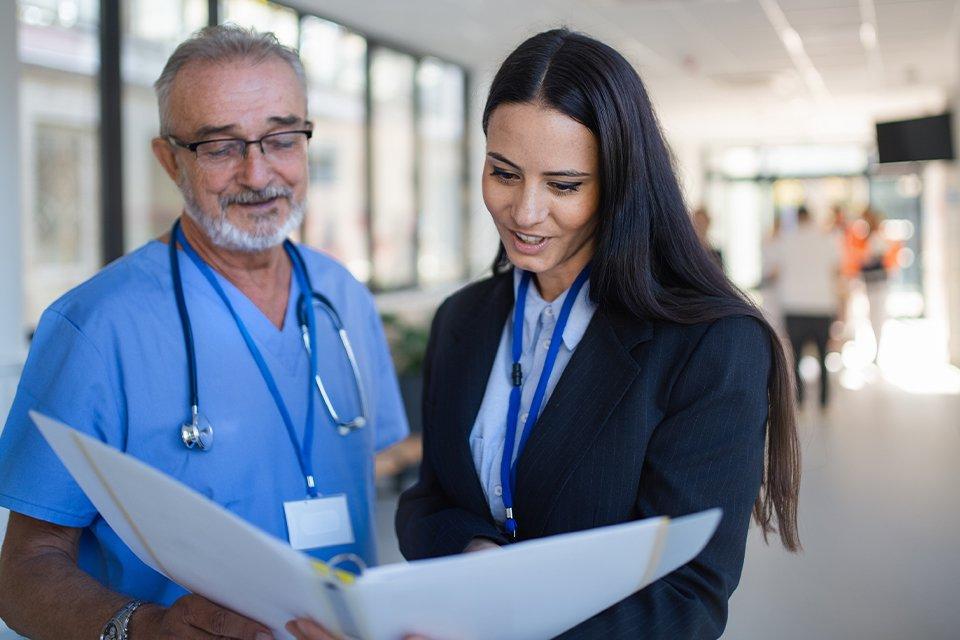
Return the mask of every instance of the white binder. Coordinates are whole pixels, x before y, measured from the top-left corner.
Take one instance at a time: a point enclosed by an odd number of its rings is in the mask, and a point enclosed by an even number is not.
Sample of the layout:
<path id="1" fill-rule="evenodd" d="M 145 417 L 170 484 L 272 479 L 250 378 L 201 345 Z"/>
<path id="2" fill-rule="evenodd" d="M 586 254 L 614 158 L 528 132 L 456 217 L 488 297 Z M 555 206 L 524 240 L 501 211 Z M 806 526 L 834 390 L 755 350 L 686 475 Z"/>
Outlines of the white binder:
<path id="1" fill-rule="evenodd" d="M 370 568 L 358 578 L 335 569 L 293 549 L 168 476 L 127 455 L 36 412 L 30 413 L 41 432 L 109 525 L 141 560 L 183 587 L 268 626 L 277 638 L 291 638 L 283 626 L 292 618 L 309 617 L 344 637 L 366 640 L 396 640 L 412 632 L 438 640 L 540 640 L 553 637 L 600 612 L 696 557 L 712 536 L 721 516 L 717 509 L 671 520 L 662 517 L 513 544 L 498 550 Z"/>

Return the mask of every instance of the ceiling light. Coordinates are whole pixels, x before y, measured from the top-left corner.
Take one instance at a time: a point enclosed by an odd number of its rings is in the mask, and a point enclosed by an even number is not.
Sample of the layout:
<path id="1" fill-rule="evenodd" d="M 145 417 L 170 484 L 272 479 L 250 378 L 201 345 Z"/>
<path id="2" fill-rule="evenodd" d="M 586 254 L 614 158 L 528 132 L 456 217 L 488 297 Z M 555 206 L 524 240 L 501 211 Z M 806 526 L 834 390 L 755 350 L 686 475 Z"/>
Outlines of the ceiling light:
<path id="1" fill-rule="evenodd" d="M 860 40 L 864 47 L 868 49 L 873 49 L 877 44 L 877 32 L 875 26 L 871 23 L 865 22 L 861 24 L 859 32 Z"/>
<path id="2" fill-rule="evenodd" d="M 785 46 L 790 52 L 795 54 L 802 53 L 804 49 L 802 40 L 798 32 L 794 28 L 783 29 L 780 35 Z"/>

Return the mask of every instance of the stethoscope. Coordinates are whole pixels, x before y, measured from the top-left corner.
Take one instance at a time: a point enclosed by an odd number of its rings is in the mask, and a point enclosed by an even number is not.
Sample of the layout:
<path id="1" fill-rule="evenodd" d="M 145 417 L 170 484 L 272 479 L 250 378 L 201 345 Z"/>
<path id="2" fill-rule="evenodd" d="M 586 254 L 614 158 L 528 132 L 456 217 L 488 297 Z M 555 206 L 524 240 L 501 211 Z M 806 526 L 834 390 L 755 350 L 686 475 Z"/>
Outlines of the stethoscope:
<path id="1" fill-rule="evenodd" d="M 311 362 L 311 374 L 329 415 L 341 436 L 345 436 L 367 424 L 367 405 L 359 367 L 346 330 L 338 313 L 329 299 L 313 289 L 303 256 L 293 243 L 286 239 L 284 247 L 291 261 L 295 276 L 301 283 L 301 292 L 297 305 L 297 316 L 303 342 Z M 177 306 L 183 332 L 188 364 L 190 395 L 190 420 L 180 425 L 180 439 L 188 449 L 210 450 L 214 441 L 214 430 L 209 421 L 200 410 L 195 344 L 185 298 L 176 245 L 179 241 L 185 252 L 201 270 L 212 273 L 209 268 L 193 250 L 183 233 L 178 219 L 173 225 L 169 245 L 169 258 Z M 343 419 L 336 410 L 318 372 L 310 338 L 316 325 L 314 311 L 318 307 L 324 311 L 334 326 L 353 373 L 360 414 L 351 419 Z M 239 319 L 235 316 L 245 340 L 249 338 Z M 260 365 L 259 353 L 254 353 Z"/>

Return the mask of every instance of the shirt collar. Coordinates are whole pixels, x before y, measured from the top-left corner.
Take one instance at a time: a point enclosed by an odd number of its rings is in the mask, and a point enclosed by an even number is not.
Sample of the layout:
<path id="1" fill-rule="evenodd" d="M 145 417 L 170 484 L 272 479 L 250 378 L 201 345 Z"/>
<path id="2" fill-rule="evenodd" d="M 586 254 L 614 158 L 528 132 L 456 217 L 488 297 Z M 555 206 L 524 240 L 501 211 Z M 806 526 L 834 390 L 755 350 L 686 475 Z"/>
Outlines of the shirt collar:
<path id="1" fill-rule="evenodd" d="M 585 334 L 597 305 L 589 297 L 590 283 L 588 279 L 580 291 L 574 303 L 562 336 L 564 344 L 568 350 L 573 351 Z M 524 317 L 524 345 L 529 344 L 541 313 L 548 305 L 553 307 L 555 315 L 558 319 L 564 301 L 570 289 L 565 291 L 552 302 L 548 303 L 541 297 L 534 282 L 528 289 Z M 513 272 L 515 301 L 518 291 L 523 271 L 514 267 Z"/>

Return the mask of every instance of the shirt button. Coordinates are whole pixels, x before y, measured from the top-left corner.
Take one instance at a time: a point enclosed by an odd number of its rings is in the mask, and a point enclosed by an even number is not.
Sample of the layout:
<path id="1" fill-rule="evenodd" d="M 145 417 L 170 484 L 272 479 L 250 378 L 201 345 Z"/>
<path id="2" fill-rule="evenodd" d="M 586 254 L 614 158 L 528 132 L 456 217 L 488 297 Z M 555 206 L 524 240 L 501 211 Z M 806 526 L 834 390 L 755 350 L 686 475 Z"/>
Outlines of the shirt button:
<path id="1" fill-rule="evenodd" d="M 553 316 L 554 312 L 552 306 L 548 306 L 545 310 L 546 315 L 551 316 Z"/>
<path id="2" fill-rule="evenodd" d="M 502 486 L 497 484 L 494 488 L 494 495 L 498 497 L 502 496 Z"/>
<path id="3" fill-rule="evenodd" d="M 528 413 L 522 413 L 519 419 L 521 423 L 525 423 L 527 419 L 528 415 Z"/>
<path id="4" fill-rule="evenodd" d="M 545 349 L 549 349 L 550 345 L 550 339 L 546 339 L 542 341 L 542 347 Z"/>

